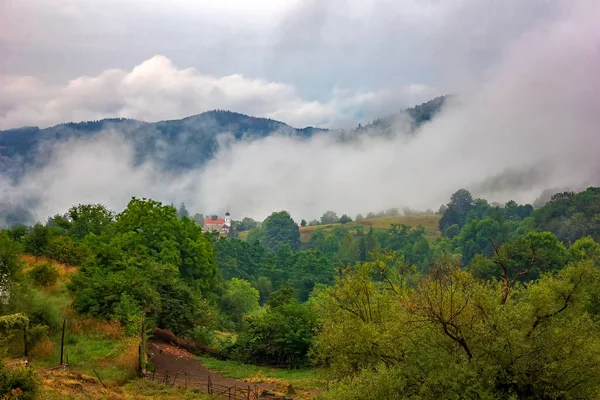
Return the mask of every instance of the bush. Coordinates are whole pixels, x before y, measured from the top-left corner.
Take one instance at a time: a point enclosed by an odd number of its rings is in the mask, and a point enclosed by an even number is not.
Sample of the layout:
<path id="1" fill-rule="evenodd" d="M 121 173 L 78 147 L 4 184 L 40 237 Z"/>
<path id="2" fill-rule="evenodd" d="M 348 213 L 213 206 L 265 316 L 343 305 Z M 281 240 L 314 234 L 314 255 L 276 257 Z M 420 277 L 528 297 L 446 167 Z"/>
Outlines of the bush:
<path id="1" fill-rule="evenodd" d="M 5 399 L 5 398 L 9 399 L 13 398 L 18 399 L 34 399 L 37 388 L 37 383 L 34 378 L 33 370 L 29 368 L 19 367 L 6 367 L 0 359 L 0 398 Z"/>
<path id="2" fill-rule="evenodd" d="M 339 220 L 339 223 L 344 224 L 349 223 L 347 222 L 352 222 L 352 220 L 348 215 L 344 214 Z"/>
<path id="3" fill-rule="evenodd" d="M 27 341 L 29 347 L 33 347 L 43 339 L 48 337 L 49 330 L 48 326 L 44 325 L 35 325 L 30 327 L 29 328 L 27 334 Z"/>
<path id="4" fill-rule="evenodd" d="M 200 344 L 204 346 L 211 346 L 215 340 L 215 336 L 214 331 L 210 328 L 206 326 L 196 326 L 191 333 L 191 338 L 196 341 Z"/>
<path id="5" fill-rule="evenodd" d="M 136 335 L 141 333 L 143 315 L 142 311 L 136 301 L 126 293 L 122 293 L 119 300 L 114 309 L 113 318 L 117 319 L 123 326 L 126 334 L 131 335 Z"/>
<path id="6" fill-rule="evenodd" d="M 56 236 L 49 239 L 44 251 L 45 255 L 62 263 L 75 266 L 77 265 L 81 265 L 89 254 L 89 250 L 87 248 L 83 247 L 67 236 Z"/>
<path id="7" fill-rule="evenodd" d="M 54 330 L 58 329 L 61 325 L 63 320 L 59 308 L 53 303 L 48 301 L 39 290 L 29 288 L 20 285 L 18 290 L 14 290 L 19 294 L 12 299 L 15 300 L 15 308 L 26 314 L 29 319 L 30 328 L 37 325 L 47 326 L 49 329 Z"/>
<path id="8" fill-rule="evenodd" d="M 285 287 L 280 290 L 272 293 L 264 311 L 247 317 L 245 328 L 238 336 L 232 350 L 234 357 L 243 362 L 260 363 L 293 367 L 300 367 L 309 364 L 308 353 L 314 339 L 315 316 L 306 303 L 302 304 L 298 303 L 293 288 Z"/>
<path id="9" fill-rule="evenodd" d="M 44 287 L 49 287 L 54 285 L 57 281 L 59 277 L 59 271 L 55 266 L 50 263 L 43 263 L 35 266 L 29 273 L 33 281 L 38 285 Z"/>

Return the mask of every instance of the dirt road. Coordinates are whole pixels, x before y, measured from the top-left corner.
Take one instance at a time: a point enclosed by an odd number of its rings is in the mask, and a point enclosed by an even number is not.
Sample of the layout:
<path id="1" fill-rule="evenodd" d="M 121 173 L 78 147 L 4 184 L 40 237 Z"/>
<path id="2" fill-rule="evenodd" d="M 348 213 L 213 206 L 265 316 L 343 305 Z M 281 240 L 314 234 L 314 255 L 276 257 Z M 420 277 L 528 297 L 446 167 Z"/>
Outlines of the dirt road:
<path id="1" fill-rule="evenodd" d="M 250 386 L 255 391 L 257 388 L 259 393 L 265 390 L 274 394 L 277 393 L 274 385 L 266 383 L 258 384 L 253 383 L 226 377 L 207 368 L 188 351 L 172 345 L 160 342 L 151 343 L 149 360 L 154 364 L 156 370 L 162 375 L 166 373 L 173 379 L 177 375 L 179 378 L 179 386 L 185 382 L 186 377 L 193 377 L 198 387 L 204 386 L 210 375 L 210 382 L 216 387 L 231 387 L 246 388 Z M 190 379 L 190 386 L 194 386 L 194 381 Z"/>

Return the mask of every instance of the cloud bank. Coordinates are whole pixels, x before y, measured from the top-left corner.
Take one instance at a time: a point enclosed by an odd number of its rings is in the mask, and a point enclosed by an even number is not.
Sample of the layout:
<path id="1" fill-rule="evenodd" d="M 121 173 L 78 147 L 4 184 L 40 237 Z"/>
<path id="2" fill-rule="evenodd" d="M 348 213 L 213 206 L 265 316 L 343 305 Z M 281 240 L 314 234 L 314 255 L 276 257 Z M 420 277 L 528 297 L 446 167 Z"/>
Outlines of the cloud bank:
<path id="1" fill-rule="evenodd" d="M 292 85 L 249 78 L 239 74 L 219 77 L 203 74 L 192 68 L 179 69 L 165 56 L 155 56 L 138 65 L 130 71 L 115 69 L 108 70 L 95 77 L 81 77 L 71 80 L 65 85 L 50 85 L 34 77 L 14 76 L 0 76 L 0 129 L 13 128 L 28 125 L 50 126 L 67 121 L 77 121 L 96 120 L 108 117 L 131 118 L 151 122 L 168 119 L 177 119 L 214 109 L 226 109 L 247 114 L 280 120 L 294 126 L 315 126 L 322 127 L 357 126 L 359 110 L 374 117 L 385 102 L 397 109 L 419 101 L 424 101 L 435 93 L 433 89 L 423 85 L 412 85 L 394 90 L 383 89 L 372 92 L 359 93 L 340 89 L 333 90 L 326 102 L 303 100 Z"/>
<path id="2" fill-rule="evenodd" d="M 317 217 L 327 209 L 352 215 L 391 207 L 434 208 L 447 201 L 451 193 L 461 187 L 472 189 L 476 195 L 495 201 L 533 202 L 546 188 L 581 188 L 600 183 L 600 161 L 598 157 L 600 116 L 600 88 L 597 73 L 600 69 L 600 31 L 597 24 L 600 6 L 592 2 L 573 1 L 545 24 L 538 24 L 503 45 L 503 51 L 477 82 L 470 81 L 433 121 L 424 125 L 413 135 L 407 136 L 400 126 L 392 137 L 360 136 L 342 143 L 331 135 L 319 135 L 307 140 L 276 136 L 254 141 L 227 142 L 204 168 L 176 176 L 165 175 L 152 161 L 134 167 L 132 150 L 117 132 L 108 132 L 91 140 L 74 141 L 55 147 L 51 162 L 43 169 L 30 173 L 18 186 L 9 188 L 11 193 L 26 196 L 43 193 L 38 216 L 61 212 L 77 202 L 101 202 L 117 210 L 122 210 L 130 196 L 146 196 L 169 202 L 184 201 L 193 212 L 222 212 L 228 208 L 236 219 L 246 215 L 260 220 L 275 210 L 286 209 L 297 219 Z M 108 93 L 127 88 L 126 103 L 116 102 L 107 94 L 104 109 L 128 110 L 129 116 L 152 119 L 142 110 L 167 109 L 173 104 L 185 105 L 198 99 L 199 93 L 217 103 L 224 96 L 250 103 L 250 113 L 281 118 L 286 112 L 298 116 L 300 110 L 311 109 L 311 118 L 334 118 L 328 103 L 305 103 L 290 86 L 249 80 L 242 77 L 210 78 L 191 70 L 178 70 L 165 58 L 157 57 L 128 73 L 121 71 L 106 72 L 98 77 L 70 83 L 67 92 L 98 84 L 99 91 L 114 82 Z M 75 101 L 57 100 L 56 107 L 85 107 L 84 94 Z M 369 95 L 338 95 L 349 103 L 364 101 Z M 27 91 L 16 90 L 15 95 L 27 96 Z"/>

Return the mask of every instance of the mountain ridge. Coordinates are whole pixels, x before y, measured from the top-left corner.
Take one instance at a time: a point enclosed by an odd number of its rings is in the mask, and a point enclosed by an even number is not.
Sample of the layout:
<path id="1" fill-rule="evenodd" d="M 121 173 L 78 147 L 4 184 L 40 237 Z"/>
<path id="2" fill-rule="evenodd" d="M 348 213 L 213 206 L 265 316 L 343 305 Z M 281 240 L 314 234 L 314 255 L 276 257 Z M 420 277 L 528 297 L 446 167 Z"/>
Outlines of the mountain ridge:
<path id="1" fill-rule="evenodd" d="M 60 143 L 97 134 L 105 130 L 119 131 L 126 140 L 132 142 L 135 149 L 135 162 L 140 163 L 149 159 L 159 159 L 166 170 L 186 170 L 201 166 L 212 157 L 218 146 L 217 137 L 222 134 L 230 134 L 234 140 L 263 138 L 278 133 L 307 138 L 320 133 L 334 132 L 342 130 L 311 127 L 295 128 L 283 122 L 268 118 L 251 116 L 234 111 L 214 109 L 179 119 L 170 119 L 154 122 L 149 122 L 128 118 L 106 118 L 97 120 L 74 122 L 66 122 L 45 128 L 28 126 L 0 131 L 0 172 L 7 174 L 16 179 L 30 168 L 42 165 L 50 158 L 50 152 L 37 151 L 43 143 Z M 364 127 L 359 126 L 351 132 L 357 132 L 381 130 L 383 132 L 389 131 L 395 122 L 402 116 L 410 116 L 414 128 L 429 119 L 443 106 L 444 95 L 419 105 L 404 110 L 390 116 L 379 118 Z"/>

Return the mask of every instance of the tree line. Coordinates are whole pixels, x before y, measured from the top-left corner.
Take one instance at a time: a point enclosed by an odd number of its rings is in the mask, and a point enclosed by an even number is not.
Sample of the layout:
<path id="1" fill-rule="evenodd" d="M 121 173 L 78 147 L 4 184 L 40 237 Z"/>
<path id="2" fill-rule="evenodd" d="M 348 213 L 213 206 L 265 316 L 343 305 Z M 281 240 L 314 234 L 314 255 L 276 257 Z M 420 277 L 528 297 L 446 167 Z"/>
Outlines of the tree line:
<path id="1" fill-rule="evenodd" d="M 26 272 L 19 258 L 21 253 L 42 256 L 79 267 L 68 285 L 76 312 L 118 321 L 131 333 L 139 332 L 141 321 L 215 348 L 222 356 L 247 362 L 295 367 L 314 364 L 327 368 L 339 381 L 323 398 L 594 398 L 600 389 L 599 299 L 600 235 L 600 188 L 590 188 L 580 193 L 559 193 L 540 209 L 512 202 L 494 206 L 462 189 L 453 194 L 439 221 L 440 237 L 428 237 L 423 227 L 394 224 L 383 230 L 342 224 L 316 229 L 302 242 L 299 226 L 287 211 L 277 211 L 249 230 L 245 240 L 203 232 L 199 224 L 180 209 L 148 199 L 134 199 L 118 214 L 100 205 L 79 205 L 36 226 L 15 226 L 0 233 L 0 263 L 1 315 L 27 314 L 35 340 L 58 327 L 59 311 L 39 301 L 39 288 L 57 278 L 50 264 Z M 237 338 L 216 339 L 214 330 L 237 332 Z"/>

